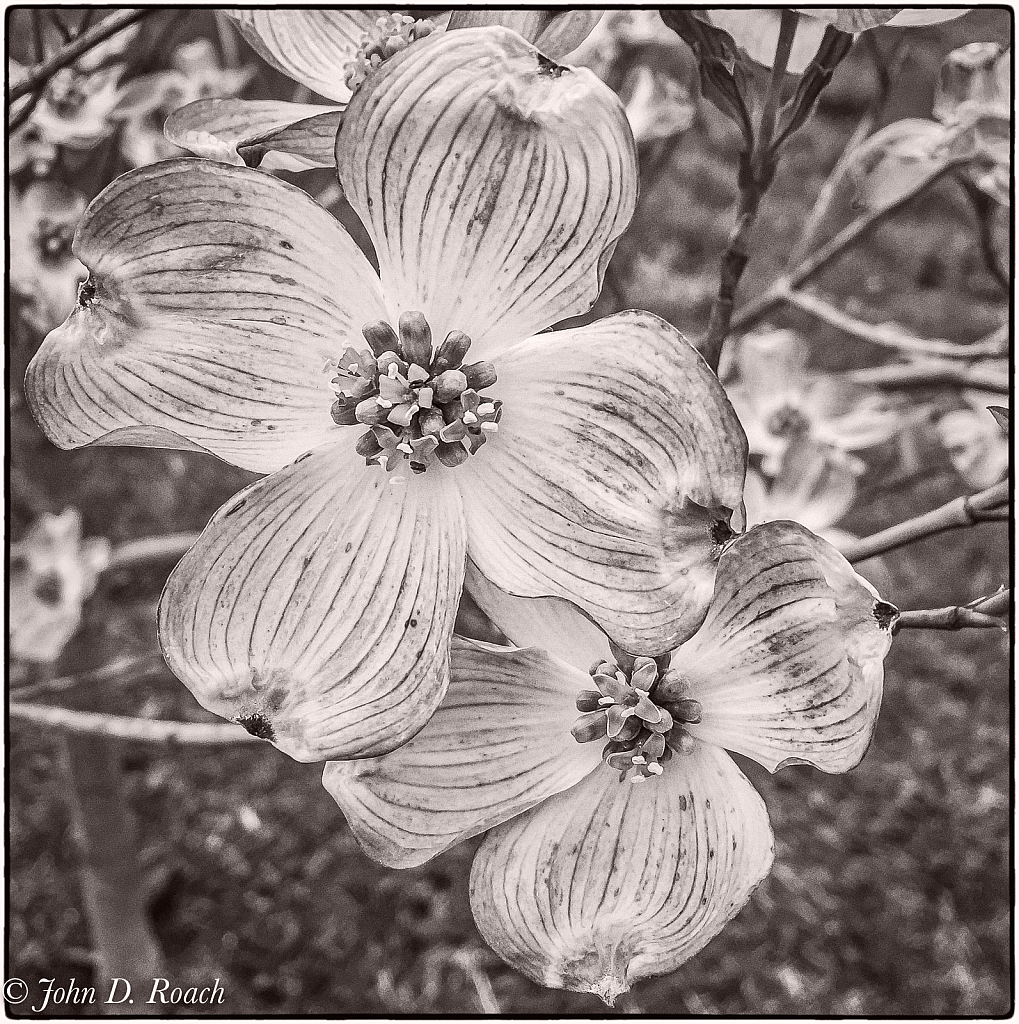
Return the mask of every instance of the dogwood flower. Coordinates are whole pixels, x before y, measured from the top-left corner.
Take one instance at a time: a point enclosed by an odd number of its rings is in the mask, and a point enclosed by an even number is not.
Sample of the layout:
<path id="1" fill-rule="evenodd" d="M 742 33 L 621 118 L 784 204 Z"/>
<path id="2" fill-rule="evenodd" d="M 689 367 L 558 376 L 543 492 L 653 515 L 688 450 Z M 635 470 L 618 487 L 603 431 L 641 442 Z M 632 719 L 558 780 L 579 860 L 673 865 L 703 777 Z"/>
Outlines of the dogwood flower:
<path id="1" fill-rule="evenodd" d="M 37 330 L 44 333 L 59 325 L 75 306 L 78 287 L 87 275 L 86 269 L 72 254 L 71 245 L 75 227 L 87 205 L 84 196 L 54 180 L 32 181 L 23 192 L 12 187 L 9 197 L 11 262 L 10 267 L 10 289 L 19 300 L 19 314 Z"/>
<path id="2" fill-rule="evenodd" d="M 826 30 L 829 26 L 854 35 L 879 27 L 902 28 L 929 26 L 957 18 L 967 13 L 970 8 L 815 8 L 793 9 L 800 15 L 787 66 L 789 73 L 802 73 L 817 53 Z M 770 68 L 775 57 L 781 22 L 781 8 L 740 8 L 702 9 L 694 11 L 698 18 L 728 33 L 740 50 L 757 63 Z"/>
<path id="3" fill-rule="evenodd" d="M 282 166 L 292 169 L 334 165 L 334 140 L 351 93 L 373 69 L 417 40 L 438 31 L 491 26 L 511 28 L 553 60 L 563 57 L 578 45 L 602 16 L 598 10 L 505 9 L 493 8 L 455 11 L 429 19 L 377 10 L 284 8 L 273 10 L 238 9 L 224 12 L 256 52 L 273 67 L 312 91 L 335 102 L 331 106 L 270 101 L 200 100 L 175 113 L 164 126 L 169 141 L 200 156 L 259 167 L 268 155 L 274 162 L 265 167 Z"/>
<path id="4" fill-rule="evenodd" d="M 735 378 L 726 389 L 748 437 L 751 453 L 762 456 L 762 471 L 772 477 L 780 471 L 783 456 L 792 439 L 808 437 L 846 453 L 869 449 L 891 438 L 902 428 L 903 416 L 882 394 L 827 374 L 810 373 L 806 368 L 809 351 L 804 339 L 790 330 L 762 330 L 741 338 L 735 354 L 734 365 Z"/>
<path id="5" fill-rule="evenodd" d="M 1010 438 L 995 416 L 989 410 L 989 406 L 1008 407 L 1008 397 L 976 389 L 965 389 L 961 394 L 968 407 L 954 410 L 939 418 L 936 425 L 938 435 L 958 473 L 972 487 L 979 490 L 992 486 L 1007 476 L 1010 463 Z M 1000 369 L 1007 374 L 1008 368 L 1006 359 Z"/>
<path id="6" fill-rule="evenodd" d="M 832 547 L 797 524 L 782 522 L 756 527 L 724 548 L 706 617 L 695 635 L 670 655 L 635 658 L 610 645 L 590 622 L 562 600 L 514 600 L 473 573 L 470 592 L 521 650 L 455 639 L 452 686 L 437 713 L 412 741 L 385 757 L 327 764 L 323 780 L 365 851 L 388 866 L 417 866 L 465 838 L 489 830 L 474 861 L 469 889 L 472 907 L 481 934 L 500 956 L 539 984 L 595 993 L 609 1003 L 638 979 L 674 970 L 703 947 L 740 909 L 773 864 L 773 838 L 764 802 L 725 751 L 736 751 L 775 771 L 789 764 L 809 763 L 827 772 L 844 772 L 859 763 L 870 741 L 882 694 L 883 664 L 896 614 Z"/>
<path id="7" fill-rule="evenodd" d="M 404 742 L 426 722 L 446 691 L 450 637 L 469 551 L 483 574 L 514 594 L 572 599 L 631 651 L 656 654 L 687 638 L 698 626 L 732 510 L 739 506 L 746 461 L 745 437 L 719 383 L 695 350 L 671 327 L 649 313 L 629 311 L 574 330 L 542 331 L 591 307 L 609 254 L 634 210 L 638 182 L 633 143 L 619 101 L 589 70 L 559 68 L 510 30 L 493 28 L 436 35 L 388 60 L 354 95 L 337 141 L 339 182 L 375 245 L 379 274 L 337 222 L 300 190 L 260 171 L 201 160 L 175 160 L 128 172 L 96 199 L 79 228 L 74 248 L 91 273 L 74 312 L 46 341 L 30 367 L 25 385 L 35 417 L 56 444 L 125 443 L 197 448 L 267 476 L 223 507 L 171 577 L 160 606 L 160 636 L 166 659 L 207 708 L 240 721 L 300 760 L 379 754 Z"/>
<path id="8" fill-rule="evenodd" d="M 81 514 L 75 509 L 69 508 L 59 515 L 44 514 L 39 518 L 21 541 L 11 546 L 9 590 L 9 644 L 12 657 L 28 662 L 49 664 L 55 662 L 80 625 L 83 604 L 94 591 L 99 575 L 109 562 L 111 547 L 105 538 L 82 539 Z"/>

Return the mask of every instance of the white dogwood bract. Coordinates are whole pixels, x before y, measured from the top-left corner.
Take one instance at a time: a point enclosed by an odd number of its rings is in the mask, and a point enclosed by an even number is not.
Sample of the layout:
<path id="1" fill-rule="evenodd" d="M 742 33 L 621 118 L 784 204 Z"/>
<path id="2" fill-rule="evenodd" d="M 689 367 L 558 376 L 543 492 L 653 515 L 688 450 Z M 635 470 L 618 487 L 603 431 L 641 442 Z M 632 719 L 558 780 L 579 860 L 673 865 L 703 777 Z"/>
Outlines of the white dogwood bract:
<path id="1" fill-rule="evenodd" d="M 790 763 L 808 763 L 828 772 L 844 772 L 859 762 L 868 746 L 880 705 L 883 667 L 896 614 L 832 547 L 795 523 L 776 522 L 754 528 L 725 547 L 702 626 L 666 659 L 622 659 L 634 687 L 639 677 L 652 683 L 643 718 L 652 722 L 669 707 L 677 717 L 665 744 L 650 737 L 637 752 L 612 753 L 596 735 L 605 705 L 611 731 L 613 698 L 593 692 L 590 665 L 621 659 L 595 627 L 564 601 L 522 601 L 504 594 L 472 569 L 469 579 L 475 598 L 520 649 L 454 640 L 451 689 L 427 726 L 406 745 L 384 757 L 328 764 L 323 778 L 365 850 L 390 867 L 419 865 L 459 841 L 489 829 L 472 870 L 471 903 L 482 935 L 501 956 L 540 984 L 596 993 L 609 1003 L 641 977 L 672 971 L 701 948 L 737 913 L 772 866 L 773 841 L 765 805 L 725 750 L 751 756 L 773 772 Z M 604 691 L 616 686 L 603 663 L 592 681 Z"/>

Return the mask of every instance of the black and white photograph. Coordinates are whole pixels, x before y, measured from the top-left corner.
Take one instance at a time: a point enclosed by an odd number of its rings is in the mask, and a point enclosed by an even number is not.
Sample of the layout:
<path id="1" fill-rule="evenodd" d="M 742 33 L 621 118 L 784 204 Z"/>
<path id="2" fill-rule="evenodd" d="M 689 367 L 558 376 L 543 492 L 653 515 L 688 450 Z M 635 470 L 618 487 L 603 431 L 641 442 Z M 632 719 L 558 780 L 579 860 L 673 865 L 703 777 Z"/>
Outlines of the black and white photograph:
<path id="1" fill-rule="evenodd" d="M 701 1018 L 1006 1019 L 1014 1012 L 1014 479 L 1012 467 L 1014 7 L 596 7 L 68 6 L 6 6 L 6 440 L 5 1019 Z"/>

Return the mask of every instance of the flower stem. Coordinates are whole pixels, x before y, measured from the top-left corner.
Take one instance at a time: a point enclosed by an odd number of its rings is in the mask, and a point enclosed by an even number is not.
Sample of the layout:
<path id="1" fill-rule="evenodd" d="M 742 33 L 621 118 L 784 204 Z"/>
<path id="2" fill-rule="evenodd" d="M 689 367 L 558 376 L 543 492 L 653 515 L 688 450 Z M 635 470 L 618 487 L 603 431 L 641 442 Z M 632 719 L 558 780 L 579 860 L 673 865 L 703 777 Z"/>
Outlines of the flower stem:
<path id="1" fill-rule="evenodd" d="M 71 64 L 81 56 L 102 42 L 133 24 L 154 13 L 158 8 L 145 8 L 141 9 L 117 11 L 90 30 L 62 48 L 49 58 L 35 65 L 23 80 L 11 88 L 8 97 L 9 104 L 42 88 L 56 72 Z"/>
<path id="2" fill-rule="evenodd" d="M 1007 479 L 973 495 L 959 497 L 938 508 L 843 547 L 842 552 L 848 561 L 855 563 L 926 538 L 956 529 L 965 528 L 984 522 L 999 520 L 1007 516 L 1010 493 Z"/>
<path id="3" fill-rule="evenodd" d="M 1005 630 L 1009 627 L 1007 619 L 1011 608 L 1011 590 L 1003 589 L 997 593 L 962 606 L 955 606 L 902 612 L 894 628 L 895 632 L 904 629 L 922 629 L 959 630 L 965 628 L 995 628 Z"/>

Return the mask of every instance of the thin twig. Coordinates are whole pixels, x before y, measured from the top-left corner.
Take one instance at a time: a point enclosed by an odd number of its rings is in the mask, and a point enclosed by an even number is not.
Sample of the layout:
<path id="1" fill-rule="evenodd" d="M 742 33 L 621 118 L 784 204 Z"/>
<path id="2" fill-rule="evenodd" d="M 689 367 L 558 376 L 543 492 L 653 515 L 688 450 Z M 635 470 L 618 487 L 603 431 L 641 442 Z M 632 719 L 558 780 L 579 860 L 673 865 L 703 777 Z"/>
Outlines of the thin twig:
<path id="1" fill-rule="evenodd" d="M 1000 357 L 1008 354 L 1007 346 L 1000 345 L 995 334 L 989 342 L 984 341 L 971 344 L 957 343 L 942 339 L 925 339 L 914 336 L 902 329 L 871 323 L 850 315 L 818 295 L 788 287 L 778 293 L 785 302 L 824 321 L 830 325 L 860 340 L 873 344 L 915 354 L 972 360 L 981 357 Z"/>
<path id="2" fill-rule="evenodd" d="M 731 327 L 733 333 L 743 333 L 784 302 L 788 293 L 799 287 L 827 266 L 851 244 L 896 210 L 932 186 L 964 161 L 943 164 L 893 201 L 855 220 L 828 242 L 809 256 L 794 270 L 776 280 L 763 294 L 752 300 L 732 318 Z"/>
<path id="3" fill-rule="evenodd" d="M 1011 605 L 1011 590 L 1003 589 L 995 594 L 964 605 L 902 612 L 893 628 L 894 633 L 904 629 L 959 630 L 965 628 L 995 628 L 1007 631 Z"/>
<path id="4" fill-rule="evenodd" d="M 1009 291 L 1011 286 L 1008 273 L 999 261 L 993 234 L 992 218 L 998 203 L 976 185 L 964 171 L 959 171 L 954 177 L 962 187 L 972 207 L 978 226 L 978 233 L 982 257 L 986 269 L 1003 290 Z"/>
<path id="5" fill-rule="evenodd" d="M 1009 482 L 1005 480 L 973 495 L 959 497 L 938 508 L 845 546 L 842 552 L 847 559 L 854 563 L 941 533 L 972 526 L 982 522 L 994 521 L 1002 518 L 1001 512 L 1007 512 L 1010 497 Z"/>
<path id="6" fill-rule="evenodd" d="M 44 86 L 57 71 L 71 64 L 88 51 L 112 36 L 155 12 L 156 8 L 145 8 L 134 10 L 117 11 L 90 30 L 59 50 L 54 55 L 31 68 L 26 77 L 10 89 L 7 103 L 12 103 L 24 96 L 37 91 Z"/>
<path id="7" fill-rule="evenodd" d="M 8 708 L 10 716 L 37 724 L 80 734 L 99 735 L 125 740 L 186 745 L 220 745 L 256 742 L 256 738 L 237 725 L 224 723 L 189 723 L 142 719 L 96 712 L 86 712 L 51 706 L 11 701 Z"/>
<path id="8" fill-rule="evenodd" d="M 105 665 L 73 675 L 41 680 L 25 686 L 11 688 L 11 696 L 18 701 L 34 698 L 40 694 L 62 692 L 84 685 L 98 685 L 129 676 L 133 682 L 152 674 L 165 670 L 165 664 L 159 654 L 120 657 Z"/>
<path id="9" fill-rule="evenodd" d="M 1007 375 L 994 373 L 986 368 L 984 363 L 962 364 L 945 360 L 927 360 L 908 363 L 898 363 L 849 371 L 845 376 L 857 384 L 887 388 L 903 388 L 948 385 L 985 390 L 1004 395 L 1010 394 L 1010 383 Z"/>
<path id="10" fill-rule="evenodd" d="M 197 540 L 199 535 L 190 531 L 174 534 L 142 538 L 122 544 L 114 549 L 105 570 L 107 572 L 149 562 L 176 560 L 183 556 Z"/>

